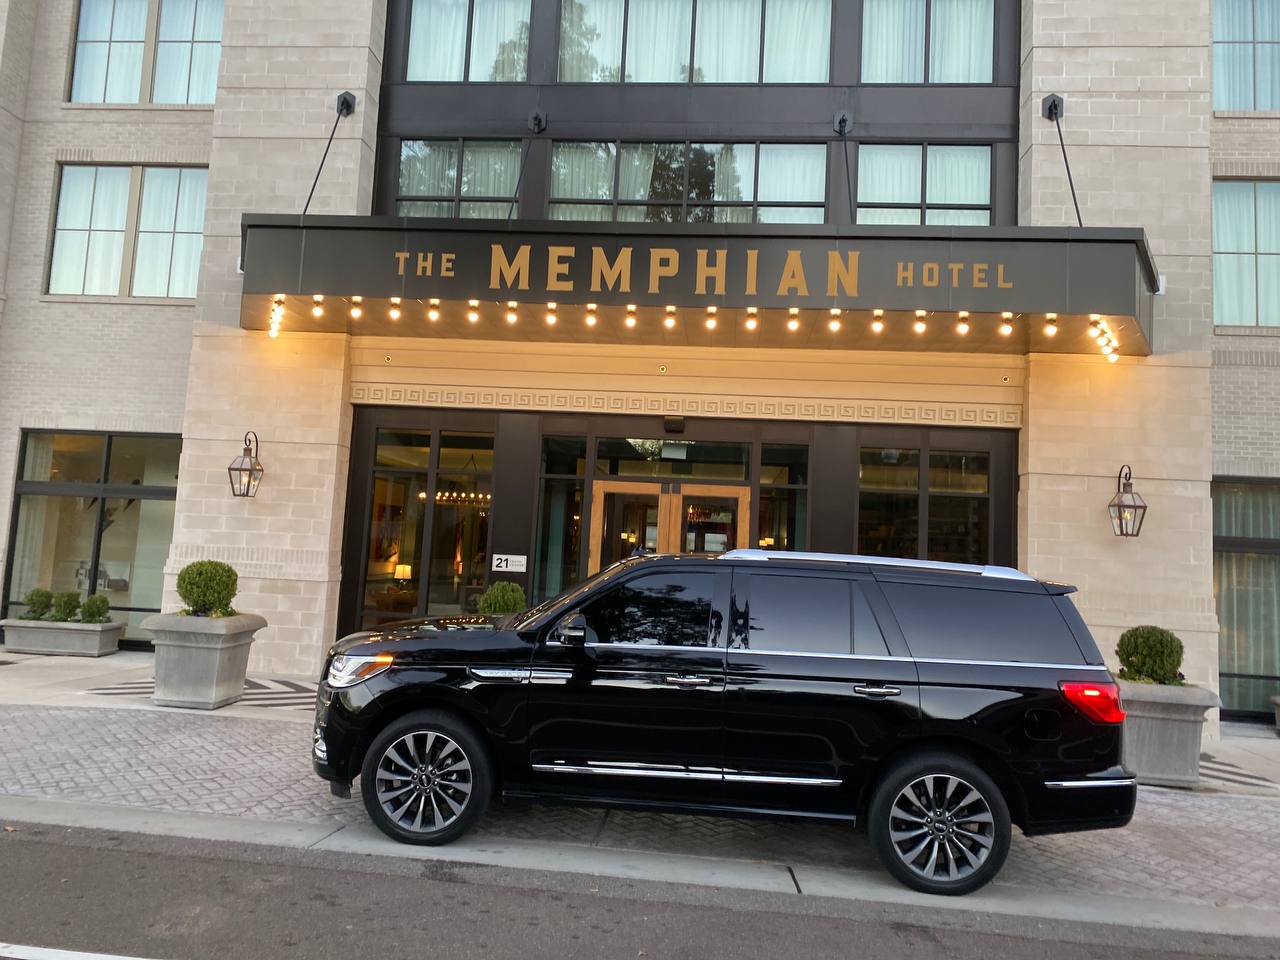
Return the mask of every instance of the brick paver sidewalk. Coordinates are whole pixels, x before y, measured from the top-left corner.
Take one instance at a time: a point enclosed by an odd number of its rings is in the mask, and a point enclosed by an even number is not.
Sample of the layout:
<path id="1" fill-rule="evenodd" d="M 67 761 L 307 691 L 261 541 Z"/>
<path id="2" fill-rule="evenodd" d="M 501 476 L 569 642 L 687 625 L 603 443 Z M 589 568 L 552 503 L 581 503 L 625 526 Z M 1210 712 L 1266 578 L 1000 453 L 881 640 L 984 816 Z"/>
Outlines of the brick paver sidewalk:
<path id="1" fill-rule="evenodd" d="M 310 770 L 308 725 L 161 711 L 0 705 L 0 794 L 122 805 L 177 812 L 218 814 L 339 826 L 365 817 L 360 801 L 334 799 Z M 1143 788 L 1135 822 L 1126 830 L 1036 838 L 1016 836 L 1012 853 L 999 882 L 1093 894 L 1181 900 L 1225 906 L 1280 907 L 1280 799 L 1207 795 Z M 495 807 L 478 828 L 489 837 L 535 839 L 606 847 L 862 869 L 879 869 L 864 839 L 848 827 L 794 822 L 752 821 L 551 807 Z"/>

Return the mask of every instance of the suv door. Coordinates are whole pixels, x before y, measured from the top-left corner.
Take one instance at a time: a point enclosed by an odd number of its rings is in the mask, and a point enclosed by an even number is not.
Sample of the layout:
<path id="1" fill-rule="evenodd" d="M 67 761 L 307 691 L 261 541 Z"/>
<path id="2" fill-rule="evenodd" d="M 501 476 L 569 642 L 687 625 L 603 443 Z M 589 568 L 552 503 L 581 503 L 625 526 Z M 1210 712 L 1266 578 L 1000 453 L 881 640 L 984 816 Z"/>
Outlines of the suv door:
<path id="1" fill-rule="evenodd" d="M 919 718 L 918 676 L 873 579 L 843 572 L 787 569 L 739 569 L 734 572 L 726 687 L 726 802 L 736 805 L 852 817 L 865 777 L 903 729 Z"/>
<path id="2" fill-rule="evenodd" d="M 723 759 L 722 718 L 729 571 L 705 562 L 681 561 L 658 569 L 643 565 L 633 576 L 584 599 L 574 612 L 585 618 L 585 637 L 578 641 L 563 641 L 555 624 L 548 628 L 534 652 L 529 699 L 529 749 L 531 784 L 536 792 L 638 801 L 719 802 Z"/>

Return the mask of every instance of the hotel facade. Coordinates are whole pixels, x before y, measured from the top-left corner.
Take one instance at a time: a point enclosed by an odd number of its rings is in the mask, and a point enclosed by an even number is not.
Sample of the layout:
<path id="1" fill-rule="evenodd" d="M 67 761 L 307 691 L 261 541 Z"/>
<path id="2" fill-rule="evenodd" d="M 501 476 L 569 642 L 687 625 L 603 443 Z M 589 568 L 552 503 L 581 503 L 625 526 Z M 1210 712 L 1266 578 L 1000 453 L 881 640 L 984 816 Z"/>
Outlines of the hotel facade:
<path id="1" fill-rule="evenodd" d="M 34 587 L 106 594 L 139 644 L 146 614 L 176 608 L 175 574 L 192 559 L 224 559 L 240 572 L 239 608 L 266 616 L 250 668 L 313 675 L 336 635 L 413 615 L 470 613 L 487 583 L 514 580 L 537 602 L 633 550 L 719 551 L 736 547 L 866 553 L 1008 565 L 1079 586 L 1078 608 L 1109 655 L 1124 628 L 1155 622 L 1184 639 L 1188 679 L 1221 690 L 1227 711 L 1260 714 L 1280 689 L 1280 29 L 1266 0 L 1180 0 L 1125 5 L 1079 0 L 0 0 L 0 540 L 6 613 Z M 1139 537 L 1117 537 L 1107 510 L 1125 466 L 1148 509 Z M 254 497 L 233 497 L 227 472 L 248 434 L 265 472 Z"/>

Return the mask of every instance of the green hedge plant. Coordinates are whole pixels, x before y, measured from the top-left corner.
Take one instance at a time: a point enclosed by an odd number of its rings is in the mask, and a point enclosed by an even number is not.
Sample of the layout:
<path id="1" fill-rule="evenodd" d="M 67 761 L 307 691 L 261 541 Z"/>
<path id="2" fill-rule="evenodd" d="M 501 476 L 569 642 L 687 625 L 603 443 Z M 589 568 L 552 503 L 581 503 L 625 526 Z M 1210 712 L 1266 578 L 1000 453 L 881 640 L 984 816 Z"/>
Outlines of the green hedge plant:
<path id="1" fill-rule="evenodd" d="M 46 619 L 55 622 L 69 622 L 75 620 L 81 604 L 81 600 L 78 592 L 61 592 L 53 595 L 52 607 Z"/>
<path id="2" fill-rule="evenodd" d="M 222 617 L 234 615 L 235 611 L 230 605 L 238 590 L 238 575 L 232 567 L 219 561 L 205 560 L 190 563 L 181 570 L 177 579 L 177 591 L 187 607 L 182 612 L 188 615 L 204 617 Z"/>
<path id="3" fill-rule="evenodd" d="M 477 600 L 477 609 L 482 614 L 491 616 L 518 613 L 526 609 L 527 601 L 523 588 L 517 583 L 506 581 L 498 581 L 491 584 Z"/>
<path id="4" fill-rule="evenodd" d="M 28 592 L 23 601 L 26 608 L 22 619 L 35 620 L 41 620 L 46 619 L 51 609 L 54 597 L 51 591 L 37 588 Z"/>
<path id="5" fill-rule="evenodd" d="M 80 608 L 80 618 L 83 623 L 102 624 L 110 622 L 110 605 L 107 596 L 96 594 L 85 599 Z"/>
<path id="6" fill-rule="evenodd" d="M 1125 680 L 1160 684 L 1178 684 L 1183 682 L 1183 676 L 1180 671 L 1184 651 L 1182 641 L 1169 630 L 1149 625 L 1132 627 L 1121 635 L 1116 650 L 1121 666 L 1120 676 Z"/>

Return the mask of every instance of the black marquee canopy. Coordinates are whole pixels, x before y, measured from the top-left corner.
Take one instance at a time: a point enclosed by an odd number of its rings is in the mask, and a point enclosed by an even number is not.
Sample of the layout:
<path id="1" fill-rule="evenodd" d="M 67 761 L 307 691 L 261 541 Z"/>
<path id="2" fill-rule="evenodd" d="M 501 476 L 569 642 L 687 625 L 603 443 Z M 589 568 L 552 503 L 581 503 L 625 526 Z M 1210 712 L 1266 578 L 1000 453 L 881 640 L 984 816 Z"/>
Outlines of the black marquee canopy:
<path id="1" fill-rule="evenodd" d="M 273 215 L 245 215 L 242 227 L 243 293 L 240 324 L 245 329 L 511 341 L 560 341 L 711 346 L 750 346 L 1006 353 L 1051 352 L 1134 355 L 1151 354 L 1153 301 L 1159 277 L 1143 230 L 1135 228 L 603 224 Z"/>

